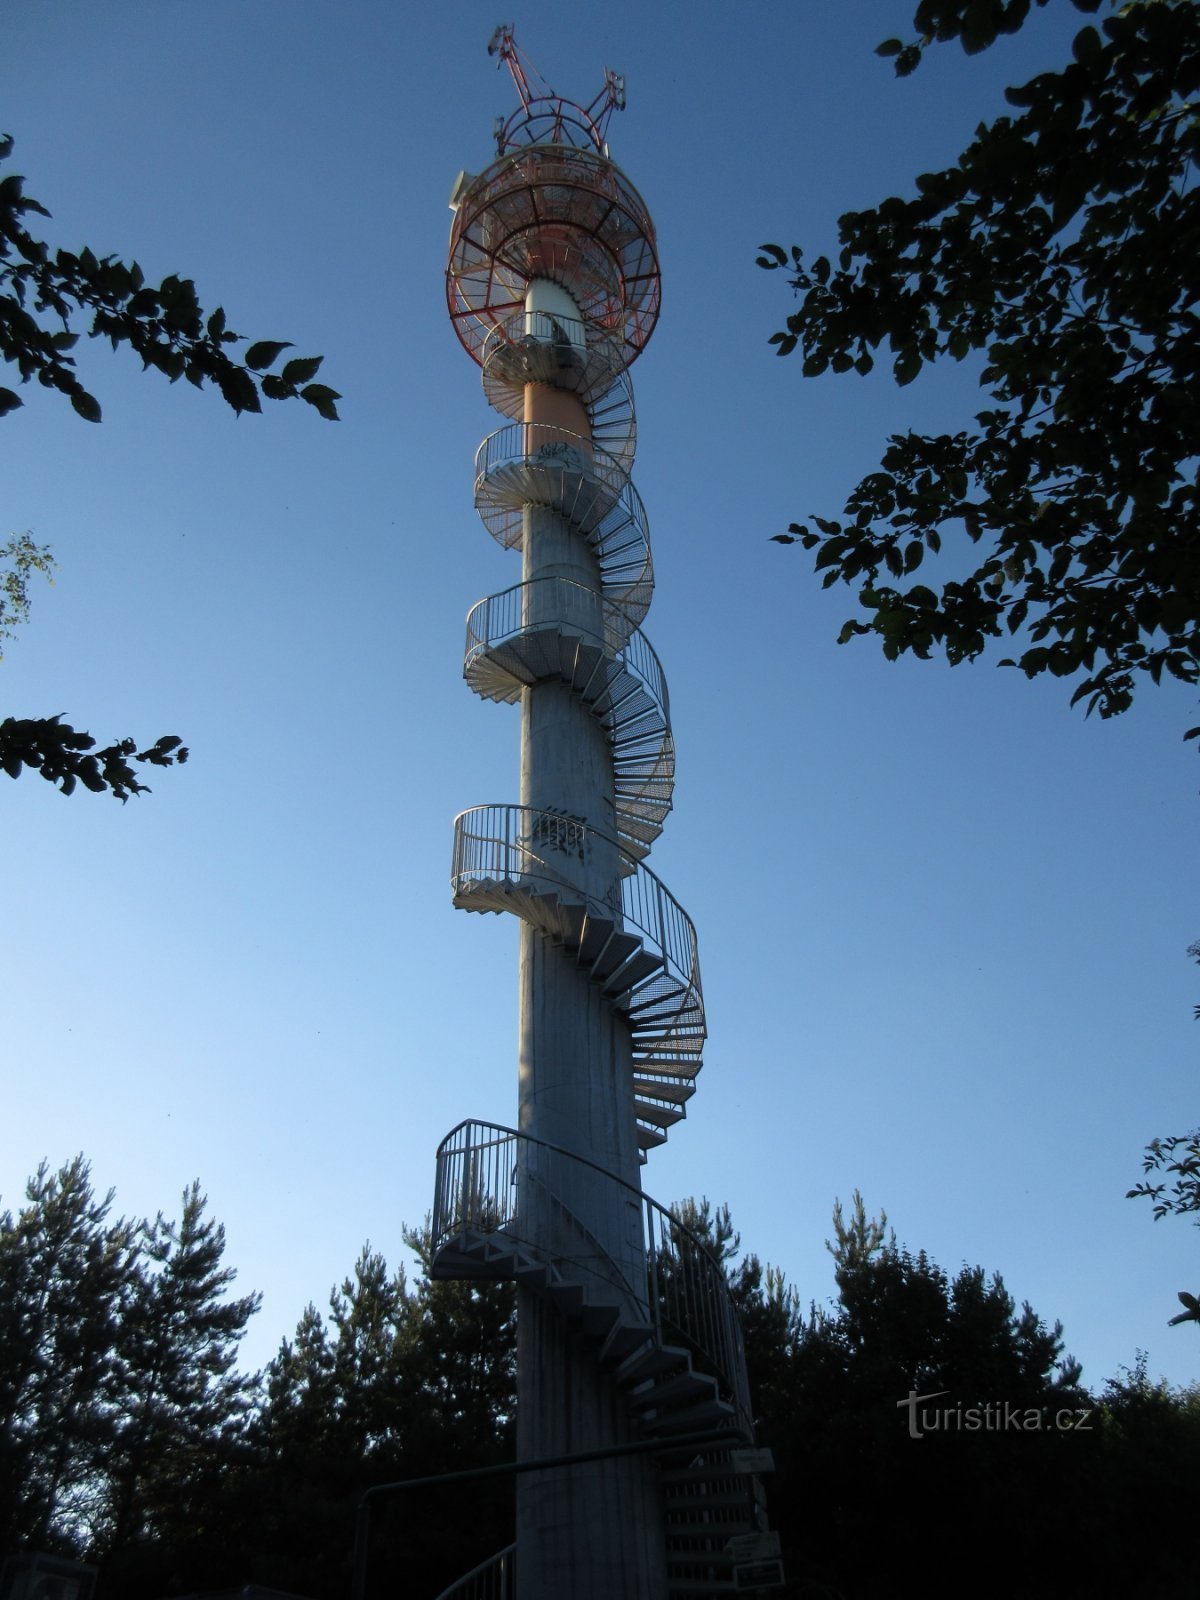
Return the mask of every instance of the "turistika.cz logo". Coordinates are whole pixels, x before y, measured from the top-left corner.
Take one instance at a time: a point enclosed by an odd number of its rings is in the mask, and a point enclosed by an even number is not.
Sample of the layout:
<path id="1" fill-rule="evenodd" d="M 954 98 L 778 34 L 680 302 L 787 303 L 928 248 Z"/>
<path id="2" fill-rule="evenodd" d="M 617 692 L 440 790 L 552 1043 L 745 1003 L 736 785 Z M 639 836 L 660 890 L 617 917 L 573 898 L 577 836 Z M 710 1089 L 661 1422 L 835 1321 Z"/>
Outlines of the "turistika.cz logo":
<path id="1" fill-rule="evenodd" d="M 1092 1431 L 1092 1408 L 1025 1407 L 1009 1402 L 991 1402 L 982 1405 L 933 1407 L 928 1403 L 948 1395 L 951 1391 L 940 1391 L 922 1395 L 910 1390 L 908 1398 L 895 1403 L 898 1409 L 908 1408 L 908 1426 L 910 1437 L 920 1439 L 927 1433 L 1019 1432 L 1062 1431 L 1079 1432 Z"/>

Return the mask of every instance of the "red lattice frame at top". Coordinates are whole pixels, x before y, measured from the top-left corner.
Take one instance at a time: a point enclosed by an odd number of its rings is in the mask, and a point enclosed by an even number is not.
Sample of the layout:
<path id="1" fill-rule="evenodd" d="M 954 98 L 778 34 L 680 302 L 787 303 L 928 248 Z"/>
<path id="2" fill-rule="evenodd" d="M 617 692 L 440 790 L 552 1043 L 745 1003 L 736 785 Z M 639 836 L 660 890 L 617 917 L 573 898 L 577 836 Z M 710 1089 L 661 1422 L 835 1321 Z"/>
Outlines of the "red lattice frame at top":
<path id="1" fill-rule="evenodd" d="M 476 362 L 489 332 L 524 305 L 527 285 L 537 277 L 557 282 L 572 295 L 592 339 L 620 338 L 629 364 L 644 347 L 656 323 L 661 303 L 661 283 L 654 227 L 643 198 L 613 163 L 594 153 L 567 145 L 527 145 L 505 155 L 472 182 L 460 198 L 452 229 L 447 274 L 447 306 L 458 337 Z"/>
<path id="2" fill-rule="evenodd" d="M 485 341 L 511 337 L 514 313 L 524 308 L 527 286 L 536 278 L 555 281 L 570 293 L 585 324 L 589 345 L 618 341 L 626 367 L 644 349 L 659 315 L 661 287 L 654 227 L 644 200 L 608 157 L 604 134 L 613 111 L 624 107 L 624 79 L 607 68 L 603 89 L 587 109 L 558 97 L 518 49 L 510 26 L 497 29 L 488 50 L 509 66 L 521 103 L 519 110 L 496 127 L 499 158 L 458 195 L 447 272 L 447 302 L 456 333 L 471 357 L 481 364 Z"/>

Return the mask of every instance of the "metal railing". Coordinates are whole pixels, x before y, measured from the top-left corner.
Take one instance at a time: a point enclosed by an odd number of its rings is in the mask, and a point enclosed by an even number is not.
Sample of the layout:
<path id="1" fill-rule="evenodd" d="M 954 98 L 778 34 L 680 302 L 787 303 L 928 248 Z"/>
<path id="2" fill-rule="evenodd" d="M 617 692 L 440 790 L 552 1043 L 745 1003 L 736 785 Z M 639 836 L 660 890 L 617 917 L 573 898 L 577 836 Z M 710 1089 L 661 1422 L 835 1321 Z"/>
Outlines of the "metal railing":
<path id="1" fill-rule="evenodd" d="M 516 1547 L 515 1542 L 478 1565 L 441 1592 L 435 1600 L 514 1600 L 515 1588 Z"/>
<path id="2" fill-rule="evenodd" d="M 547 577 L 520 584 L 478 602 L 467 616 L 464 675 L 479 656 L 514 640 L 553 630 L 578 636 L 614 659 L 614 665 L 630 673 L 658 708 L 664 732 L 670 728 L 669 698 L 661 664 L 645 635 L 633 626 L 625 610 L 584 584 L 562 577 Z"/>
<path id="3" fill-rule="evenodd" d="M 484 438 L 475 456 L 475 505 L 489 531 L 504 547 L 512 547 L 518 539 L 524 505 L 540 505 L 556 512 L 590 536 L 618 501 L 630 478 L 624 466 L 582 435 L 554 423 L 518 422 L 506 425 Z"/>
<path id="4" fill-rule="evenodd" d="M 464 671 L 478 654 L 521 636 L 556 626 L 614 656 L 624 649 L 635 629 L 623 609 L 585 584 L 562 577 L 545 577 L 522 583 L 477 602 L 467 616 Z"/>
<path id="5" fill-rule="evenodd" d="M 671 1010 L 688 1015 L 685 1030 L 690 1037 L 703 1032 L 703 1004 L 696 931 L 689 916 L 652 871 L 634 859 L 616 840 L 580 821 L 518 805 L 489 805 L 467 809 L 456 818 L 451 883 L 455 894 L 468 893 L 473 883 L 483 880 L 516 885 L 531 884 L 538 890 L 565 891 L 570 903 L 579 903 L 579 887 L 553 860 L 554 851 L 585 856 L 593 840 L 618 851 L 621 877 L 606 900 L 586 907 L 610 918 L 619 913 L 625 931 L 637 932 L 646 947 L 661 957 L 662 969 L 644 988 L 634 991 L 635 996 L 656 990 L 663 994 L 663 1015 Z M 670 1039 L 664 1036 L 661 1048 L 670 1050 Z"/>
<path id="6" fill-rule="evenodd" d="M 452 226 L 447 278 L 448 309 L 461 341 L 476 360 L 491 328 L 522 305 L 528 282 L 547 273 L 544 249 L 538 248 L 549 230 L 562 242 L 561 277 L 585 321 L 620 331 L 629 364 L 649 340 L 659 313 L 661 290 L 654 227 L 644 200 L 620 170 L 594 153 L 557 146 L 533 146 L 507 154 L 474 180 L 460 201 Z"/>
<path id="7" fill-rule="evenodd" d="M 480 352 L 485 396 L 494 408 L 513 418 L 523 413 L 525 384 L 542 382 L 575 393 L 589 410 L 604 412 L 601 431 L 613 438 L 619 433 L 608 419 L 609 405 L 596 403 L 622 381 L 627 357 L 622 335 L 611 327 L 546 312 L 521 310 L 505 318 L 488 332 Z M 626 379 L 622 404 L 628 408 L 632 424 L 632 390 Z M 596 442 L 606 442 L 597 435 L 596 416 L 591 415 Z"/>
<path id="8" fill-rule="evenodd" d="M 504 1232 L 508 1246 L 516 1245 L 521 1222 L 517 1214 L 518 1172 L 529 1160 L 531 1151 L 544 1150 L 597 1174 L 616 1191 L 636 1199 L 641 1215 L 649 1318 L 659 1345 L 681 1344 L 699 1358 L 701 1369 L 717 1379 L 725 1398 L 732 1402 L 739 1426 L 750 1429 L 751 1411 L 742 1332 L 723 1267 L 702 1239 L 658 1202 L 583 1156 L 503 1126 L 466 1120 L 453 1129 L 438 1148 L 431 1244 L 433 1254 L 463 1235 L 489 1236 Z"/>

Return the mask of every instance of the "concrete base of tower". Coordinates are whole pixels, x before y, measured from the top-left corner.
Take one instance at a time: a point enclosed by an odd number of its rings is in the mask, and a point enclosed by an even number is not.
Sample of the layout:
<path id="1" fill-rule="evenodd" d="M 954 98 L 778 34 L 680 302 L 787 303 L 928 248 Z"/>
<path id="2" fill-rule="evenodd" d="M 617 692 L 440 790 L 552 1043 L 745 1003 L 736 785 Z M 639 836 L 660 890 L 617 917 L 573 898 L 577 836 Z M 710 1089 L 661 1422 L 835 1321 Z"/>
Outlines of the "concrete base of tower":
<path id="1" fill-rule="evenodd" d="M 642 1455 L 523 1475 L 517 1479 L 517 1600 L 667 1600 L 666 1554 L 657 1470 L 651 1458 Z M 580 1452 L 634 1441 L 639 1436 L 611 1374 L 600 1368 L 597 1345 L 563 1319 L 554 1307 L 521 1290 L 518 1294 L 518 1452 L 519 1459 Z"/>
<path id="2" fill-rule="evenodd" d="M 531 1138 L 517 1175 L 519 1233 L 596 1307 L 606 1307 L 632 1325 L 648 1319 L 632 1082 L 632 1046 L 629 1030 L 568 951 L 526 924 L 521 928 L 520 1127 Z M 633 1456 L 519 1476 L 517 1488 L 517 1600 L 666 1600 L 665 1538 L 656 1466 L 648 1456 Z M 582 1319 L 542 1296 L 518 1289 L 517 1448 L 520 1461 L 632 1443 L 641 1437 L 616 1374 L 600 1362 L 601 1340 Z"/>

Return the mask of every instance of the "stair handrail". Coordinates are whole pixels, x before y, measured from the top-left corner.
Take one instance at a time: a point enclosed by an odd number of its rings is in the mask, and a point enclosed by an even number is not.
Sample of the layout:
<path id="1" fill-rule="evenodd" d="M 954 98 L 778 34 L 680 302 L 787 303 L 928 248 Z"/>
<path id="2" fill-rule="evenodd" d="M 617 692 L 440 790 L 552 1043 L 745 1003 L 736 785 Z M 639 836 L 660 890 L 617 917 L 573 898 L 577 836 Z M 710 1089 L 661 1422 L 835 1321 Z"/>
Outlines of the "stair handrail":
<path id="1" fill-rule="evenodd" d="M 455 838 L 451 880 L 453 893 L 463 892 L 472 881 L 486 876 L 514 882 L 533 876 L 566 891 L 573 901 L 594 908 L 580 888 L 523 840 L 536 838 L 539 826 L 543 835 L 558 839 L 566 822 L 573 846 L 584 849 L 590 836 L 615 849 L 620 856 L 620 913 L 625 925 L 640 934 L 661 954 L 668 980 L 681 986 L 681 998 L 693 1000 L 702 1018 L 703 1004 L 695 926 L 686 912 L 654 872 L 632 856 L 619 840 L 583 821 L 521 805 L 492 803 L 465 809 L 455 819 Z M 467 820 L 483 814 L 503 821 L 503 826 L 483 834 L 468 832 Z M 536 819 L 534 828 L 522 832 L 511 825 L 514 817 Z M 611 917 L 617 906 L 597 901 L 594 907 Z M 468 850 L 467 843 L 493 848 L 493 856 L 486 858 L 480 849 Z M 686 1031 L 694 1033 L 699 1021 L 696 1017 Z M 503 852 L 501 859 L 494 859 L 495 849 Z"/>
<path id="2" fill-rule="evenodd" d="M 670 725 L 669 697 L 661 663 L 645 634 L 634 623 L 626 608 L 578 580 L 556 575 L 532 579 L 480 599 L 467 614 L 464 673 L 478 655 L 515 638 L 545 631 L 574 632 L 620 660 L 641 680 L 661 711 L 668 729 Z M 525 592 L 555 584 L 565 599 L 564 615 L 553 620 L 523 621 Z M 583 619 L 589 611 L 599 613 L 599 630 Z"/>
<path id="3" fill-rule="evenodd" d="M 475 480 L 478 487 L 488 476 L 501 468 L 517 464 L 554 467 L 566 466 L 568 470 L 577 471 L 616 499 L 630 483 L 630 473 L 620 460 L 591 439 L 556 423 L 515 421 L 505 424 L 486 436 L 477 448 L 475 459 Z"/>
<path id="4" fill-rule="evenodd" d="M 435 1600 L 511 1600 L 514 1592 L 511 1582 L 515 1566 L 516 1546 L 515 1542 L 480 1563 L 439 1593 Z"/>
<path id="5" fill-rule="evenodd" d="M 446 1135 L 437 1150 L 437 1177 L 431 1231 L 432 1255 L 464 1232 L 503 1233 L 513 1240 L 508 1224 L 514 1219 L 518 1152 L 522 1143 L 541 1148 L 593 1171 L 636 1198 L 641 1218 L 649 1288 L 649 1314 L 660 1344 L 665 1334 L 678 1337 L 704 1358 L 733 1401 L 738 1425 L 747 1431 L 753 1427 L 741 1326 L 724 1269 L 707 1244 L 679 1218 L 635 1185 L 578 1153 L 503 1125 L 465 1119 Z"/>
<path id="6" fill-rule="evenodd" d="M 531 311 L 524 306 L 491 327 L 478 351 L 484 390 L 490 404 L 505 415 L 516 416 L 516 391 L 530 381 L 539 381 L 578 394 L 583 404 L 590 407 L 606 397 L 626 373 L 627 363 L 623 332 L 608 325 L 544 311 Z M 513 391 L 507 400 L 496 391 Z"/>

